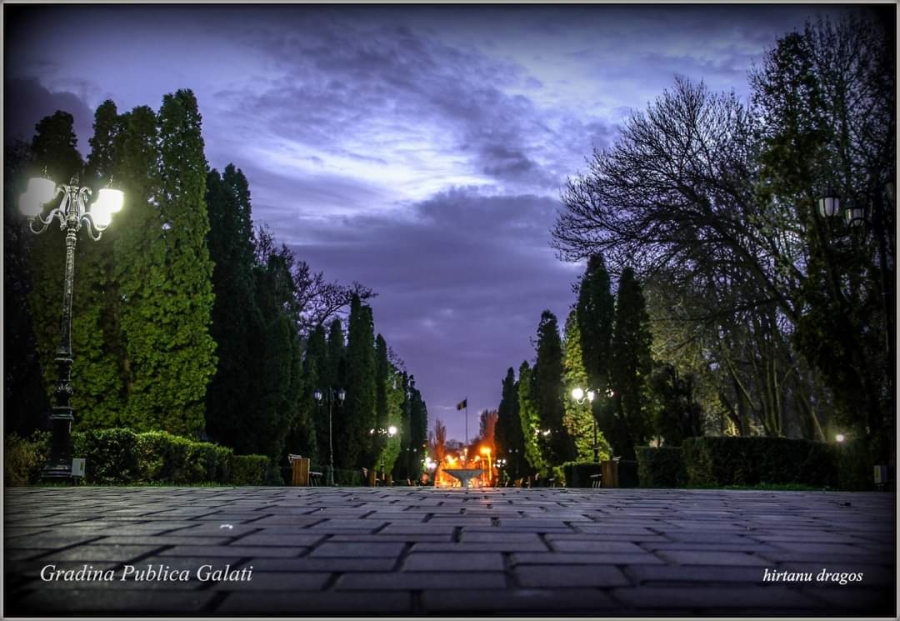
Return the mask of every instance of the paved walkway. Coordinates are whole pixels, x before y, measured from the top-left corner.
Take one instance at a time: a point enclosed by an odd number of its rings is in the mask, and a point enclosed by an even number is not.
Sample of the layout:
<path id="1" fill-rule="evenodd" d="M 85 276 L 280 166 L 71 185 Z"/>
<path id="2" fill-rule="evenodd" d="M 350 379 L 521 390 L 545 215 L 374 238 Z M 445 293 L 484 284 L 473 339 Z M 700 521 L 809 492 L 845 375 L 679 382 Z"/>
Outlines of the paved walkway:
<path id="1" fill-rule="evenodd" d="M 446 490 L 398 488 L 79 488 L 7 489 L 4 527 L 5 616 L 75 614 L 182 615 L 456 615 L 471 614 L 624 616 L 693 615 L 893 616 L 895 604 L 895 496 L 888 494 L 680 490 L 586 490 L 548 489 Z"/>

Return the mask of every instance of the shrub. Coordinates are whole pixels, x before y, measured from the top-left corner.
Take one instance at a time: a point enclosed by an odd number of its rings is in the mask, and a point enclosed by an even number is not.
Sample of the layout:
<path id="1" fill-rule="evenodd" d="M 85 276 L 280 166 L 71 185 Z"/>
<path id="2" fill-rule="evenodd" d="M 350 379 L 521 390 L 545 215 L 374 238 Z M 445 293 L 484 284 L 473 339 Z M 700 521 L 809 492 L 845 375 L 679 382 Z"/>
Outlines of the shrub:
<path id="1" fill-rule="evenodd" d="M 28 438 L 23 438 L 15 434 L 6 435 L 4 439 L 4 483 L 7 487 L 32 485 L 39 482 L 42 470 L 46 463 L 49 455 L 50 439 L 50 432 L 37 431 Z"/>
<path id="2" fill-rule="evenodd" d="M 565 475 L 564 466 L 551 466 L 549 473 L 549 477 L 555 479 L 554 484 L 558 487 L 562 487 L 566 486 L 567 479 Z"/>
<path id="3" fill-rule="evenodd" d="M 276 470 L 270 467 L 266 456 L 234 456 L 232 449 L 205 442 L 196 442 L 164 432 L 151 432 L 136 434 L 128 429 L 106 429 L 72 433 L 73 457 L 86 458 L 86 482 L 96 484 L 160 483 L 177 485 L 203 483 L 213 483 L 241 485 L 283 484 Z M 4 478 L 6 486 L 18 486 L 38 483 L 49 454 L 50 432 L 37 432 L 28 440 L 10 433 L 4 440 Z"/>
<path id="4" fill-rule="evenodd" d="M 204 442 L 191 443 L 188 453 L 186 467 L 186 474 L 189 479 L 187 482 L 211 482 L 218 481 L 218 467 L 219 451 L 220 447 L 212 443 Z"/>
<path id="5" fill-rule="evenodd" d="M 216 454 L 216 473 L 212 480 L 225 484 L 230 483 L 232 464 L 234 456 L 232 448 L 215 445 Z"/>
<path id="6" fill-rule="evenodd" d="M 873 468 L 876 462 L 870 447 L 864 440 L 860 439 L 846 442 L 833 447 L 838 470 L 838 484 L 841 490 L 866 491 L 875 489 Z"/>
<path id="7" fill-rule="evenodd" d="M 363 476 L 361 470 L 357 469 L 334 469 L 334 480 L 336 485 L 341 486 L 363 486 L 364 484 Z"/>
<path id="8" fill-rule="evenodd" d="M 599 463 L 589 462 L 568 462 L 562 465 L 564 472 L 567 487 L 578 488 L 591 488 L 594 480 L 590 476 L 601 473 L 601 467 Z"/>
<path id="9" fill-rule="evenodd" d="M 190 481 L 193 465 L 189 463 L 192 442 L 187 439 L 164 432 L 149 432 L 139 434 L 138 448 L 140 456 L 141 472 L 143 481 L 163 482 L 177 485 L 196 481 Z"/>
<path id="10" fill-rule="evenodd" d="M 617 468 L 618 488 L 635 488 L 639 486 L 638 462 L 630 460 L 619 460 Z"/>
<path id="11" fill-rule="evenodd" d="M 659 448 L 645 447 L 636 447 L 636 454 L 638 465 L 639 486 L 648 488 L 671 487 L 681 487 L 685 485 L 686 477 L 682 457 L 682 449 L 677 447 L 663 447 Z"/>
<path id="12" fill-rule="evenodd" d="M 701 437 L 686 439 L 682 445 L 682 456 L 688 484 L 694 486 L 752 486 L 760 484 L 796 484 L 816 486 L 836 486 L 838 470 L 835 447 L 823 443 L 783 438 L 749 437 Z"/>
<path id="13" fill-rule="evenodd" d="M 129 429 L 105 429 L 72 433 L 72 443 L 73 457 L 86 458 L 85 482 L 93 484 L 104 484 L 131 483 L 140 481 L 141 473 L 137 435 Z"/>
<path id="14" fill-rule="evenodd" d="M 269 462 L 268 457 L 259 455 L 235 455 L 232 460 L 230 484 L 238 486 L 243 485 L 265 485 L 267 473 Z"/>

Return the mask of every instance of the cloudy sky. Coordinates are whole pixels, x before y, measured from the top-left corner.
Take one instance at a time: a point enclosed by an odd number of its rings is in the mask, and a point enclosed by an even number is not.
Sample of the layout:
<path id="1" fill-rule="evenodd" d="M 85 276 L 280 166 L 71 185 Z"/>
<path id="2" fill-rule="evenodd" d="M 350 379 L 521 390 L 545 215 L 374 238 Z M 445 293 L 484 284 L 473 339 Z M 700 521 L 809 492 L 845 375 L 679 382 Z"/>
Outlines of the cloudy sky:
<path id="1" fill-rule="evenodd" d="M 407 364 L 427 402 L 431 421 L 442 417 L 452 437 L 464 438 L 464 418 L 454 404 L 468 396 L 471 438 L 477 431 L 477 411 L 497 407 L 506 370 L 534 357 L 533 341 L 541 311 L 550 308 L 563 323 L 574 298 L 572 285 L 584 267 L 559 261 L 548 243 L 565 177 L 582 171 L 593 148 L 610 147 L 629 112 L 643 109 L 680 75 L 747 97 L 747 71 L 781 35 L 802 26 L 806 18 L 838 13 L 839 6 L 592 5 L 550 6 L 208 6 L 137 5 L 37 7 L 5 4 L 5 134 L 30 137 L 38 119 L 61 108 L 75 115 L 81 150 L 86 151 L 95 107 L 112 98 L 122 111 L 144 104 L 158 109 L 164 94 L 190 87 L 199 99 L 209 164 L 220 169 L 232 161 L 250 181 L 255 222 L 264 223 L 312 267 L 341 282 L 360 281 L 379 292 L 372 304 L 377 329 Z"/>

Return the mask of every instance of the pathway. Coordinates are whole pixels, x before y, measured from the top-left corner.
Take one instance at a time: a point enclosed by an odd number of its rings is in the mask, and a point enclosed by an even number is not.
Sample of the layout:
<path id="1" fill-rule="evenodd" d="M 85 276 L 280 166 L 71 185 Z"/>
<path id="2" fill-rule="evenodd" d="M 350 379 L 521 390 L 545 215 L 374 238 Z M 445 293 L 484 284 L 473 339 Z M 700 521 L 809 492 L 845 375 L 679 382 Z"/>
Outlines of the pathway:
<path id="1" fill-rule="evenodd" d="M 5 493 L 5 616 L 84 614 L 262 615 L 373 614 L 453 615 L 507 613 L 511 615 L 771 615 L 893 615 L 895 608 L 894 494 L 883 493 L 639 490 L 359 488 L 146 488 L 82 487 L 10 489 Z"/>

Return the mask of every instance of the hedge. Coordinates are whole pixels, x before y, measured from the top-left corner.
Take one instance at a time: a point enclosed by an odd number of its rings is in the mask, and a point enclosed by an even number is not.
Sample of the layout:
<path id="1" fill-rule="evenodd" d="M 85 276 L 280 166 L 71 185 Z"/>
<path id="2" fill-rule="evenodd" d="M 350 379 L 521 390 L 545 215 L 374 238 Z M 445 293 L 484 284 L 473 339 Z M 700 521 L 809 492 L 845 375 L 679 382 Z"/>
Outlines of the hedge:
<path id="1" fill-rule="evenodd" d="M 196 442 L 164 432 L 135 433 L 127 428 L 72 433 L 73 456 L 86 458 L 85 482 L 92 484 L 127 484 L 160 483 L 178 485 L 202 483 L 213 483 L 237 485 L 264 485 L 271 480 L 268 457 L 259 455 L 235 456 L 232 449 L 205 442 Z M 11 435 L 6 437 L 4 478 L 7 486 L 37 484 L 49 451 L 50 433 L 39 432 L 27 440 Z"/>
<path id="2" fill-rule="evenodd" d="M 563 468 L 567 487 L 578 488 L 588 488 L 592 487 L 593 479 L 589 478 L 593 475 L 601 473 L 601 467 L 599 463 L 589 462 L 568 462 L 563 464 Z"/>
<path id="3" fill-rule="evenodd" d="M 640 487 L 650 488 L 671 487 L 683 487 L 686 482 L 686 475 L 682 457 L 682 449 L 677 447 L 663 447 L 659 448 L 647 447 L 635 447 L 638 466 L 638 475 Z"/>
<path id="4" fill-rule="evenodd" d="M 751 486 L 759 484 L 798 484 L 819 487 L 837 487 L 839 480 L 839 456 L 835 445 L 796 439 L 759 437 L 700 437 L 686 439 L 682 445 L 682 457 L 689 486 Z"/>
<path id="5" fill-rule="evenodd" d="M 39 481 L 42 470 L 46 463 L 49 455 L 50 439 L 50 433 L 38 431 L 27 439 L 14 434 L 9 434 L 4 437 L 4 482 L 6 487 L 33 485 Z"/>

